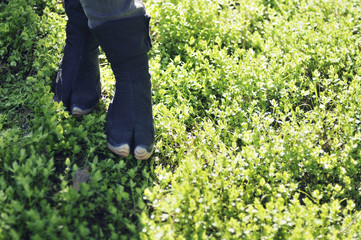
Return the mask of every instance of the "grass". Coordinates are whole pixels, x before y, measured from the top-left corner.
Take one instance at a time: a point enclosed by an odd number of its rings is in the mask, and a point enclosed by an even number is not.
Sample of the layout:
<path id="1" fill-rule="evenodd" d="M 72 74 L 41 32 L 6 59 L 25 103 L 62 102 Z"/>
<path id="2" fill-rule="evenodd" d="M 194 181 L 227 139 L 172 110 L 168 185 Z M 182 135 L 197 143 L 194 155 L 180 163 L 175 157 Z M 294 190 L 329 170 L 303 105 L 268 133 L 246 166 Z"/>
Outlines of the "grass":
<path id="1" fill-rule="evenodd" d="M 66 20 L 62 7 L 57 1 L 29 0 L 15 0 L 0 3 L 0 108 L 0 239 L 283 239 L 357 239 L 361 237 L 360 202 L 361 186 L 360 161 L 361 121 L 360 117 L 361 63 L 360 53 L 361 6 L 358 1 L 333 0 L 329 1 L 230 1 L 226 0 L 208 1 L 173 0 L 169 1 L 148 0 L 144 2 L 152 16 L 151 27 L 152 49 L 149 53 L 153 87 L 153 107 L 156 129 L 155 152 L 150 161 L 136 161 L 133 157 L 123 158 L 115 156 L 107 149 L 104 128 L 106 111 L 114 90 L 114 78 L 105 57 L 101 56 L 103 98 L 93 113 L 80 119 L 70 116 L 61 105 L 52 101 L 51 87 L 61 58 L 65 35 L 64 27 Z M 75 172 L 88 167 L 90 177 L 88 183 L 82 183 L 78 192 L 73 187 Z"/>

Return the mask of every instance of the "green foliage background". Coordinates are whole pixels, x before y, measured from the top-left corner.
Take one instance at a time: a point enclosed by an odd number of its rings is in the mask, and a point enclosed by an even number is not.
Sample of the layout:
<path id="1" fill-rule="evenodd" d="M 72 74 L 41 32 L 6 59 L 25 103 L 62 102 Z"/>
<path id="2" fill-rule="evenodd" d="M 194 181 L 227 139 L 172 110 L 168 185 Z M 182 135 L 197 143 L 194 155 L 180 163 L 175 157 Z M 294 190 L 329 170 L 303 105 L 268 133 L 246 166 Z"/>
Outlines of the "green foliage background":
<path id="1" fill-rule="evenodd" d="M 126 159 L 115 156 L 107 149 L 104 128 L 106 110 L 114 90 L 114 78 L 104 55 L 101 56 L 102 68 L 103 99 L 94 112 L 80 119 L 70 116 L 61 105 L 53 102 L 51 89 L 62 54 L 65 37 L 66 18 L 60 2 L 53 0 L 13 0 L 0 2 L 0 239 L 283 239 L 361 239 L 361 101 L 361 6 L 359 1 L 334 0 L 328 1 L 296 0 L 290 1 L 256 0 L 252 1 L 208 0 L 146 0 L 146 5 L 151 16 L 151 35 L 154 46 L 149 54 L 153 85 L 154 114 L 156 127 L 155 155 L 148 161 L 138 161 L 130 157 Z M 72 187 L 75 171 L 89 165 L 90 179 L 77 193 Z"/>

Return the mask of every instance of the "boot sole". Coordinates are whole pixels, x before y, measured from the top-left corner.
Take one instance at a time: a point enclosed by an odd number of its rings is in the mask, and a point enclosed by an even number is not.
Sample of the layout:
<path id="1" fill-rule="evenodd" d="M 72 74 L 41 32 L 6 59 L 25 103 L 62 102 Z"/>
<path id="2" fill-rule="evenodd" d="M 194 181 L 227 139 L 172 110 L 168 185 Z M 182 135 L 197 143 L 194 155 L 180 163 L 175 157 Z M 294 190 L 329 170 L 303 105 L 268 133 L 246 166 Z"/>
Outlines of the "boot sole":
<path id="1" fill-rule="evenodd" d="M 119 146 L 116 147 L 111 145 L 109 142 L 108 145 L 107 143 L 109 149 L 114 153 L 120 156 L 124 157 L 128 157 L 130 153 L 130 148 L 128 144 L 123 144 Z"/>
<path id="2" fill-rule="evenodd" d="M 75 106 L 73 107 L 72 107 L 71 111 L 72 115 L 76 117 L 80 117 L 87 114 L 91 112 L 94 108 L 89 109 L 85 109 L 85 110 Z"/>
<path id="3" fill-rule="evenodd" d="M 135 158 L 138 160 L 147 160 L 151 156 L 153 152 L 153 147 L 152 149 L 149 153 L 147 150 L 147 149 L 141 146 L 137 146 L 134 151 Z"/>

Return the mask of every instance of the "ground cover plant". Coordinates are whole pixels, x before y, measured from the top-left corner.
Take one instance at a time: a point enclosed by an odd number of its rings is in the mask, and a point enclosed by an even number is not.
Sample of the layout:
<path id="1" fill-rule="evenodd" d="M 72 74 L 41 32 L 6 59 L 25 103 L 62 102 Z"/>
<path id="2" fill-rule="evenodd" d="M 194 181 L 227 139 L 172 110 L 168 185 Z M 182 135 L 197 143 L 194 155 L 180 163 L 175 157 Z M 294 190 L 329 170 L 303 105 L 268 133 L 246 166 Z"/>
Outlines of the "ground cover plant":
<path id="1" fill-rule="evenodd" d="M 103 54 L 101 58 L 103 97 L 94 112 L 80 119 L 70 116 L 61 105 L 52 101 L 52 85 L 61 59 L 65 36 L 64 30 L 66 19 L 61 2 L 53 0 L 10 0 L 0 2 L 0 239 L 357 239 L 361 238 L 361 98 L 361 4 L 357 1 L 334 0 L 328 1 L 295 0 L 291 1 L 256 0 L 252 1 L 208 0 L 146 0 L 146 5 L 151 15 L 151 36 L 154 48 L 149 52 L 153 86 L 154 113 L 156 129 L 155 153 L 149 161 L 117 157 L 107 150 L 104 128 L 106 110 L 114 90 L 114 78 Z M 90 174 L 89 182 L 74 185 L 80 169 Z"/>

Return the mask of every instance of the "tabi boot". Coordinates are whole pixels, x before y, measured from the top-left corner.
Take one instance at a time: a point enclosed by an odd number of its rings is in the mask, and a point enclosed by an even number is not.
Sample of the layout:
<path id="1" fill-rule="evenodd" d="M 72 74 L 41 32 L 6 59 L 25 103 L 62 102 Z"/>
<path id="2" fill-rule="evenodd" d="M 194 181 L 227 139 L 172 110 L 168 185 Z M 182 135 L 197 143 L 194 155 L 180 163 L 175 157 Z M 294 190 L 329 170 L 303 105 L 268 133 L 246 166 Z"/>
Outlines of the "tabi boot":
<path id="1" fill-rule="evenodd" d="M 109 107 L 107 115 L 106 130 L 109 149 L 120 156 L 128 156 L 133 149 L 136 160 L 144 160 L 149 158 L 153 152 L 154 128 L 152 111 L 151 86 L 147 52 L 151 47 L 151 41 L 149 35 L 149 16 L 134 17 L 111 21 L 105 23 L 92 29 L 93 33 L 98 40 L 110 63 L 116 80 L 116 90 L 112 102 Z"/>
<path id="2" fill-rule="evenodd" d="M 71 111 L 72 115 L 79 116 L 89 113 L 93 109 L 100 99 L 101 91 L 99 61 L 99 46 L 98 42 L 88 27 L 88 20 L 79 1 L 80 0 L 65 0 L 64 6 L 68 19 L 66 30 L 66 44 L 64 48 L 64 55 L 55 82 L 55 95 L 54 100 L 58 102 L 62 102 L 66 109 Z"/>

